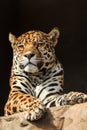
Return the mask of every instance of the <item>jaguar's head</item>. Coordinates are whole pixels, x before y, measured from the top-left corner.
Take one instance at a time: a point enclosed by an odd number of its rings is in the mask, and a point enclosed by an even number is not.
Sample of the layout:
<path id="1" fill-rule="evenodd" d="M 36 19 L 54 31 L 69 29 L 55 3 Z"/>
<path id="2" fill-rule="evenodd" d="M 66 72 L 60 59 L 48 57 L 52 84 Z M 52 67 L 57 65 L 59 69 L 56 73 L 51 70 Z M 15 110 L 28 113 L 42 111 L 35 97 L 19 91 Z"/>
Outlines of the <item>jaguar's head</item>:
<path id="1" fill-rule="evenodd" d="M 55 61 L 55 48 L 54 50 L 56 43 L 57 45 L 59 34 L 59 30 L 56 28 L 55 27 L 52 31 L 47 34 L 43 32 L 39 31 L 30 31 L 26 33 L 25 33 L 18 37 L 18 38 L 14 36 L 14 35 L 10 33 L 9 35 L 9 39 L 11 43 L 11 45 L 13 49 L 13 58 L 14 62 L 13 62 L 14 64 L 19 66 L 19 68 L 26 72 L 33 73 L 43 70 L 43 68 L 48 69 L 52 67 Z"/>

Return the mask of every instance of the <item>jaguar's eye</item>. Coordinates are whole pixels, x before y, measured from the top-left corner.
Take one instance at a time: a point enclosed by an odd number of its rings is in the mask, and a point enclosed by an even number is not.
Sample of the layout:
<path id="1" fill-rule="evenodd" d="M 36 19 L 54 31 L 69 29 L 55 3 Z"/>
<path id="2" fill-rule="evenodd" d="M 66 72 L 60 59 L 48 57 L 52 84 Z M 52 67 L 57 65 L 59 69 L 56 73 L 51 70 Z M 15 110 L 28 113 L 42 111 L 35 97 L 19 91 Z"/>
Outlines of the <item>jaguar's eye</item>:
<path id="1" fill-rule="evenodd" d="M 38 47 L 41 47 L 43 44 L 44 43 L 38 43 Z"/>

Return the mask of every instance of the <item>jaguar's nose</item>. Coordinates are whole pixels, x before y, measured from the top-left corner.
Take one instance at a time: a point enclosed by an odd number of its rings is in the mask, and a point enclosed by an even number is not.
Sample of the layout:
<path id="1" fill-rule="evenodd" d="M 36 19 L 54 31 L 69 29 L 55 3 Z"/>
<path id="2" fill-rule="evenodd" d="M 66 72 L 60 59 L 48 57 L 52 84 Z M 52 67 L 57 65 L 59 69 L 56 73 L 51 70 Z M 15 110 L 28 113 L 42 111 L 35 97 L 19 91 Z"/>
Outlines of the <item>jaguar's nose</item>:
<path id="1" fill-rule="evenodd" d="M 23 55 L 28 58 L 29 59 L 30 59 L 36 54 L 31 53 Z"/>

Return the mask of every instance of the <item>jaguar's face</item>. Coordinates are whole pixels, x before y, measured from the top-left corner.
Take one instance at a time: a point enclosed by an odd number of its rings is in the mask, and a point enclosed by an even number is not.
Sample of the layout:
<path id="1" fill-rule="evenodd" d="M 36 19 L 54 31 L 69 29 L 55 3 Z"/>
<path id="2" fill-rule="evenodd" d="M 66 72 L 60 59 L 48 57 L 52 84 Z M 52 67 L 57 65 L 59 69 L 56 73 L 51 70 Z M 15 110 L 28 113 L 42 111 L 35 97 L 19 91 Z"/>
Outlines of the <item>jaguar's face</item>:
<path id="1" fill-rule="evenodd" d="M 9 39 L 12 44 L 13 51 L 14 55 L 15 58 L 15 56 L 19 57 L 14 59 L 18 60 L 16 61 L 18 64 L 20 68 L 21 69 L 22 69 L 26 72 L 33 73 L 37 72 L 43 69 L 43 68 L 48 69 L 52 66 L 55 61 L 55 52 L 54 48 L 57 42 L 59 36 L 59 32 L 58 29 L 54 29 L 49 33 L 47 34 L 40 31 L 30 31 L 26 33 L 21 35 L 21 36 L 17 38 L 12 34 L 10 32 L 9 37 Z"/>

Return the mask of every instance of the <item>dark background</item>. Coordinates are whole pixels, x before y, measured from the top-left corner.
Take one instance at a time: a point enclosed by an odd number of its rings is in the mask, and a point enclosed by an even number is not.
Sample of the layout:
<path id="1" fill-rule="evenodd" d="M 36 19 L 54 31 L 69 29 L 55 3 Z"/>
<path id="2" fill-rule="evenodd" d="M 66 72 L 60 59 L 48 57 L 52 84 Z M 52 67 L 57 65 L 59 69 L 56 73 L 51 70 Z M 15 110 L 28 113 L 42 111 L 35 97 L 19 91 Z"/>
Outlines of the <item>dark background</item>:
<path id="1" fill-rule="evenodd" d="M 0 114 L 3 115 L 3 107 L 7 99 L 10 87 L 9 86 L 9 81 L 10 71 L 12 60 L 12 50 L 10 46 L 10 44 L 8 40 L 8 36 L 9 32 L 11 32 L 17 36 L 29 30 L 36 29 L 46 32 L 49 32 L 53 27 L 57 26 L 59 29 L 61 34 L 60 36 L 59 43 L 56 48 L 56 52 L 59 59 L 62 63 L 64 67 L 65 73 L 65 92 L 71 91 L 72 90 L 77 91 L 81 91 L 87 93 L 87 4 L 86 0 L 1 0 L 0 3 L 0 65 L 1 63 L 0 72 Z"/>

